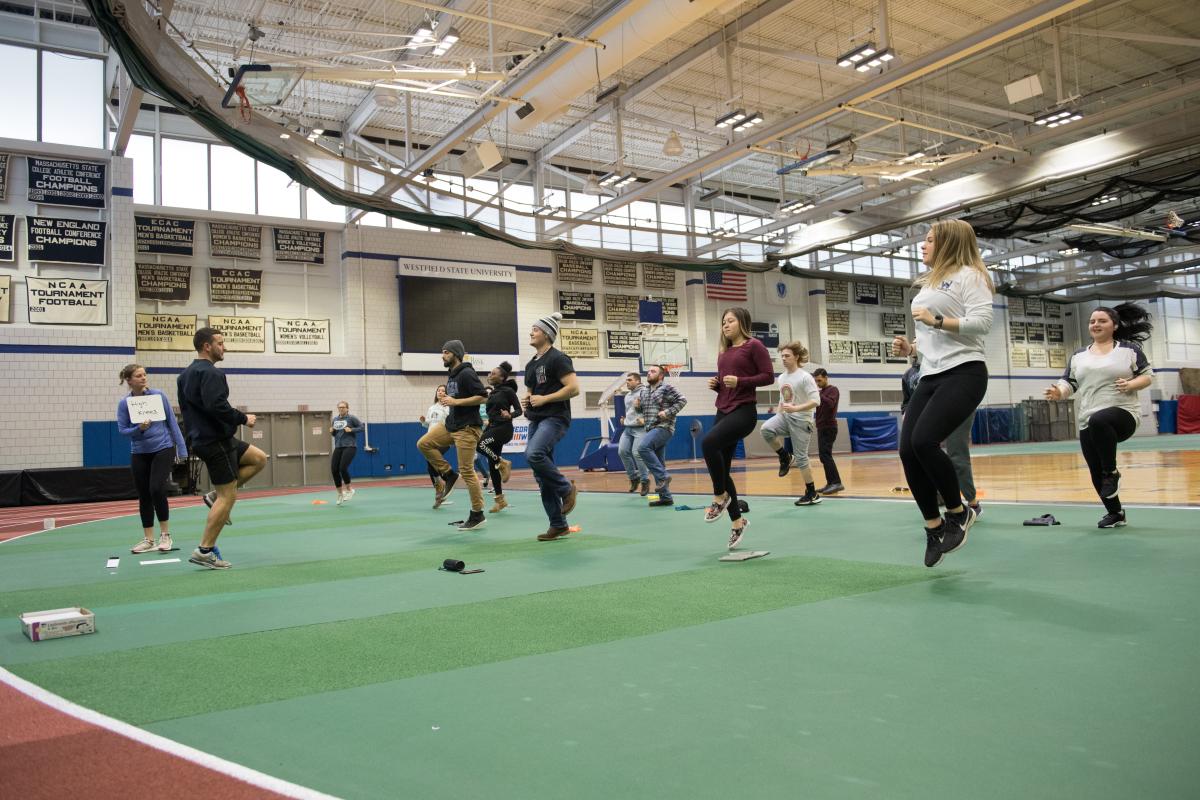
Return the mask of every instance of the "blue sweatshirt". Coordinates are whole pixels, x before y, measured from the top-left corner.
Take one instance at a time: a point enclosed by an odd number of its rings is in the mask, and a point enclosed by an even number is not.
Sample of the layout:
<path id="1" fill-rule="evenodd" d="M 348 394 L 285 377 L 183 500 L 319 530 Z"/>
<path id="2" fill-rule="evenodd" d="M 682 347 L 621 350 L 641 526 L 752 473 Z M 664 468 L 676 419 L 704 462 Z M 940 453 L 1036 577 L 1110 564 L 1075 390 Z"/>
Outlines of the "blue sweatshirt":
<path id="1" fill-rule="evenodd" d="M 350 447 L 357 447 L 357 432 L 364 427 L 360 420 L 355 415 L 336 415 L 332 418 L 333 438 L 335 448 Z"/>
<path id="2" fill-rule="evenodd" d="M 181 430 L 165 393 L 158 389 L 148 388 L 144 395 L 159 397 L 163 405 L 167 421 L 154 421 L 143 431 L 139 424 L 131 423 L 127 402 L 127 396 L 119 401 L 117 408 L 118 431 L 131 440 L 131 452 L 135 454 L 154 453 L 174 446 L 178 458 L 187 458 L 188 452 Z"/>

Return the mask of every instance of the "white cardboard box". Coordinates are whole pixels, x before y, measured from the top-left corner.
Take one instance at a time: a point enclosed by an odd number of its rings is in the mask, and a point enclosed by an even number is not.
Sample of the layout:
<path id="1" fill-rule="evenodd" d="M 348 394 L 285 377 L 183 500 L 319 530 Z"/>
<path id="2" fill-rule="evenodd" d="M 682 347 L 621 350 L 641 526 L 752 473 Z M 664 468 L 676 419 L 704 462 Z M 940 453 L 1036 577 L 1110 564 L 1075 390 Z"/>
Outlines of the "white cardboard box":
<path id="1" fill-rule="evenodd" d="M 89 610 L 77 607 L 24 613 L 20 615 L 23 633 L 34 642 L 56 638 L 94 633 L 96 629 L 94 613 Z"/>

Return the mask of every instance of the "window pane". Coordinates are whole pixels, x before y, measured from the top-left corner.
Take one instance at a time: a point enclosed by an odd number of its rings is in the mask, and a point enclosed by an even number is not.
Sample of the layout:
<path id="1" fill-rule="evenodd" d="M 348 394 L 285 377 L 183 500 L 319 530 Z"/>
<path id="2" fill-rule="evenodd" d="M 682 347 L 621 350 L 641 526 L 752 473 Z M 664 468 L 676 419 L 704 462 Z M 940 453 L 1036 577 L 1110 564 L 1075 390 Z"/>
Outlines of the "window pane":
<path id="1" fill-rule="evenodd" d="M 344 207 L 330 203 L 311 188 L 305 188 L 307 219 L 341 223 L 345 222 L 346 216 Z"/>
<path id="2" fill-rule="evenodd" d="M 430 208 L 433 213 L 441 214 L 460 218 L 464 216 L 464 204 L 461 198 L 465 190 L 461 176 L 447 173 L 437 173 L 430 181 L 429 202 Z M 450 196 L 434 190 L 437 189 L 455 194 L 459 197 Z M 418 187 L 413 187 L 414 191 L 418 191 Z"/>
<path id="3" fill-rule="evenodd" d="M 154 156 L 153 137 L 148 135 L 133 134 L 130 139 L 126 149 L 125 156 L 133 161 L 133 198 L 135 203 L 146 204 L 154 204 Z"/>
<path id="4" fill-rule="evenodd" d="M 466 181 L 467 196 L 479 201 L 479 203 L 495 202 L 495 199 L 491 199 L 499 190 L 498 181 L 483 179 L 471 179 Z M 499 209 L 486 207 L 467 202 L 467 214 L 475 213 L 473 220 L 495 228 L 500 227 L 500 218 Z"/>
<path id="5" fill-rule="evenodd" d="M 103 61 L 93 58 L 42 51 L 42 141 L 98 148 L 104 147 L 103 105 Z M 6 84 L 11 86 L 12 80 L 6 80 Z"/>
<path id="6" fill-rule="evenodd" d="M 630 205 L 630 214 L 631 222 L 634 226 L 646 228 L 654 228 L 658 226 L 658 217 L 657 204 L 653 202 L 636 201 Z M 632 249 L 636 251 L 658 251 L 659 247 L 658 236 L 656 232 L 635 230 L 631 232 Z"/>
<path id="7" fill-rule="evenodd" d="M 523 216 L 531 213 L 536 206 L 533 187 L 525 184 L 515 184 L 508 187 L 503 194 L 505 209 L 504 222 L 505 230 L 510 234 L 531 240 L 535 238 L 535 222 L 533 216 Z"/>
<path id="8" fill-rule="evenodd" d="M 212 209 L 222 211 L 255 214 L 255 160 L 227 146 L 213 145 L 211 149 L 212 170 Z"/>
<path id="9" fill-rule="evenodd" d="M 6 88 L 4 92 L 5 112 L 0 115 L 0 138 L 24 139 L 32 141 L 37 139 L 37 82 L 36 78 L 37 50 L 0 44 L 0 73 L 6 77 Z"/>
<path id="10" fill-rule="evenodd" d="M 371 194 L 382 186 L 385 181 L 384 175 L 359 168 L 356 170 L 357 180 L 357 191 L 366 194 Z M 380 212 L 370 212 L 360 218 L 359 223 L 363 225 L 385 227 L 388 223 L 388 218 Z"/>
<path id="11" fill-rule="evenodd" d="M 162 205 L 175 207 L 208 209 L 208 148 L 206 144 L 177 139 L 163 138 L 161 142 L 162 174 Z"/>
<path id="12" fill-rule="evenodd" d="M 293 218 L 299 218 L 300 186 L 279 170 L 258 162 L 258 213 L 262 215 Z"/>

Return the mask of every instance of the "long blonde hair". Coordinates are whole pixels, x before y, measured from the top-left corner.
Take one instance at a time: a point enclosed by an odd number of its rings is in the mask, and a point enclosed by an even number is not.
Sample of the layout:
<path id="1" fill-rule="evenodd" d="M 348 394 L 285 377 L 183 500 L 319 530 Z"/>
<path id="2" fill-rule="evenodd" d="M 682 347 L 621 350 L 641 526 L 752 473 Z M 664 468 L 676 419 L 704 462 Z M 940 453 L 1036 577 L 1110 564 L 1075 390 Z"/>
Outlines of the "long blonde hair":
<path id="1" fill-rule="evenodd" d="M 729 307 L 722 311 L 720 318 L 723 324 L 724 315 L 732 313 L 738 321 L 741 335 L 746 340 L 753 338 L 750 332 L 751 322 L 749 311 L 744 307 Z M 722 325 L 720 336 L 719 354 L 724 352 L 733 345 L 732 341 L 725 336 Z"/>
<path id="2" fill-rule="evenodd" d="M 938 285 L 963 267 L 970 267 L 978 271 L 983 277 L 989 290 L 994 292 L 994 284 L 983 262 L 974 230 L 970 224 L 963 220 L 941 220 L 933 223 L 932 228 L 934 244 L 933 258 L 928 270 L 917 277 L 913 285 L 920 286 Z"/>

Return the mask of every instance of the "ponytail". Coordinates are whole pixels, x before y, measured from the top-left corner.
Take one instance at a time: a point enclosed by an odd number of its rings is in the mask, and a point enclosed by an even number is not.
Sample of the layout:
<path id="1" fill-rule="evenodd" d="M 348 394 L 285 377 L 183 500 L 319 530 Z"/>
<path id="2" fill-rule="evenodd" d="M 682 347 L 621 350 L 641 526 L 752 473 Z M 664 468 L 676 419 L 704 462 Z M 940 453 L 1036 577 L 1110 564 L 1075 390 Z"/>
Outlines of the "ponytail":
<path id="1" fill-rule="evenodd" d="M 506 361 L 501 361 L 497 368 L 501 371 L 504 378 L 507 379 L 512 375 L 513 368 L 512 364 Z"/>
<path id="2" fill-rule="evenodd" d="M 143 368 L 142 365 L 135 363 L 131 363 L 122 368 L 119 374 L 119 384 L 125 384 L 133 375 L 136 371 Z"/>
<path id="3" fill-rule="evenodd" d="M 1153 326 L 1150 320 L 1151 315 L 1143 308 L 1135 303 L 1127 302 L 1113 307 L 1098 307 L 1095 311 L 1102 311 L 1108 315 L 1114 324 L 1113 338 L 1118 341 L 1142 343 L 1149 339 Z"/>

